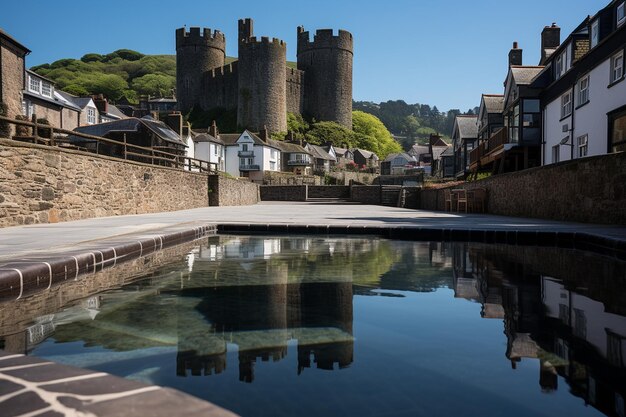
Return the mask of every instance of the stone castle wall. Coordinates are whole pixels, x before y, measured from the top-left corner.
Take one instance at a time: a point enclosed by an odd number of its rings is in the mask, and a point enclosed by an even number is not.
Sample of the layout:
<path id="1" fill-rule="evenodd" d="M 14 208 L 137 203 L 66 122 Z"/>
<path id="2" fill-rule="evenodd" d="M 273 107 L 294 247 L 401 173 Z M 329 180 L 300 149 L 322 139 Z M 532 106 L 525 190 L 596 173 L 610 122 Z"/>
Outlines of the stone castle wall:
<path id="1" fill-rule="evenodd" d="M 618 153 L 584 158 L 521 171 L 493 176 L 486 179 L 453 186 L 466 189 L 483 188 L 488 192 L 487 212 L 491 214 L 603 224 L 626 224 L 626 153 Z M 444 189 L 425 189 L 420 192 L 420 208 L 428 210 L 444 210 Z"/>
<path id="2" fill-rule="evenodd" d="M 200 105 L 204 109 L 220 108 L 229 110 L 237 108 L 237 100 L 239 88 L 238 85 L 239 78 L 238 67 L 238 61 L 232 63 L 209 71 L 204 73 L 203 84 L 204 95 L 202 93 Z"/>
<path id="3" fill-rule="evenodd" d="M 264 37 L 259 41 L 254 37 L 245 40 L 239 46 L 239 65 L 237 123 L 239 127 L 257 131 L 266 128 L 271 132 L 287 132 L 286 108 L 286 44 L 281 40 Z"/>
<path id="4" fill-rule="evenodd" d="M 286 76 L 287 82 L 286 89 L 287 99 L 286 97 L 287 105 L 287 112 L 298 114 L 303 114 L 304 92 L 304 72 L 293 68 L 287 68 Z"/>
<path id="5" fill-rule="evenodd" d="M 0 227 L 37 223 L 51 223 L 97 217 L 147 213 L 204 207 L 208 205 L 207 175 L 192 173 L 180 170 L 137 163 L 71 150 L 67 150 L 0 139 L 0 223 Z"/>
<path id="6" fill-rule="evenodd" d="M 318 120 L 329 121 L 335 121 L 352 130 L 352 83 L 353 61 L 353 35 L 346 31 L 339 30 L 338 35 L 334 35 L 332 30 L 317 30 L 314 39 L 310 41 L 309 32 L 305 32 L 301 26 L 298 30 L 298 42 L 297 55 L 298 69 L 306 72 L 305 80 L 304 113 Z"/>

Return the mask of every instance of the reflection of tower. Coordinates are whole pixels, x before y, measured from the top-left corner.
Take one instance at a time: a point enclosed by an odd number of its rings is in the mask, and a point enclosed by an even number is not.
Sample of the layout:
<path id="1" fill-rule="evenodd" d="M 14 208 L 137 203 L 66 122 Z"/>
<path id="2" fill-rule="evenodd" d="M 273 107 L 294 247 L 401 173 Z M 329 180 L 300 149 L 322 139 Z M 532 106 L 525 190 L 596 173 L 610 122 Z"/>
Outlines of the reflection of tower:
<path id="1" fill-rule="evenodd" d="M 353 291 L 351 283 L 326 283 L 322 284 L 304 284 L 300 285 L 301 303 L 301 313 L 302 327 L 308 328 L 325 327 L 331 327 L 340 329 L 350 335 L 352 334 L 353 311 L 352 302 Z M 354 342 L 351 340 L 317 344 L 306 344 L 301 341 L 298 347 L 298 373 L 311 366 L 310 358 L 312 354 L 318 369 L 332 370 L 336 362 L 340 369 L 349 366 L 353 361 Z"/>

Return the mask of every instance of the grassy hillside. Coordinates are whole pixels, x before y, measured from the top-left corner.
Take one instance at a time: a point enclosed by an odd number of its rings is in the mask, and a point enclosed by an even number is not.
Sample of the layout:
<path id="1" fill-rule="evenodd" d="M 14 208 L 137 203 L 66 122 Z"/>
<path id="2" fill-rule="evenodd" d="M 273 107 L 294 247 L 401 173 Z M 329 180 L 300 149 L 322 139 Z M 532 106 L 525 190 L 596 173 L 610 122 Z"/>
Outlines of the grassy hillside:
<path id="1" fill-rule="evenodd" d="M 43 64 L 30 68 L 35 72 L 55 82 L 57 87 L 72 94 L 80 96 L 102 93 L 113 102 L 125 99 L 132 103 L 137 103 L 140 95 L 148 95 L 158 97 L 171 96 L 175 88 L 176 80 L 176 55 L 145 55 L 135 51 L 125 49 L 121 49 L 105 55 L 90 53 L 85 55 L 79 59 L 62 59 L 49 64 Z M 225 57 L 226 64 L 233 62 L 237 59 L 233 57 Z M 287 67 L 296 68 L 296 62 L 287 62 Z"/>

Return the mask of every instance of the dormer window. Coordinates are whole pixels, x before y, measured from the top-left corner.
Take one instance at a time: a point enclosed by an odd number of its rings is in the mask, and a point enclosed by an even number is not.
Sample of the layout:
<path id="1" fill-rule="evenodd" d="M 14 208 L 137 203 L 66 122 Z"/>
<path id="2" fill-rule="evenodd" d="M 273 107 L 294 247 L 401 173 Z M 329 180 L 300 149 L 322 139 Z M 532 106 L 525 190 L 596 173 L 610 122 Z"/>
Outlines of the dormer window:
<path id="1" fill-rule="evenodd" d="M 599 42 L 599 24 L 598 19 L 591 24 L 591 48 L 595 47 Z"/>
<path id="2" fill-rule="evenodd" d="M 41 84 L 41 94 L 44 96 L 51 98 L 52 96 L 52 87 L 50 83 L 43 81 Z"/>
<path id="3" fill-rule="evenodd" d="M 625 6 L 626 2 L 622 2 L 622 3 L 618 5 L 616 10 L 617 24 L 618 27 L 622 25 L 626 20 L 625 10 Z"/>
<path id="4" fill-rule="evenodd" d="M 30 91 L 35 93 L 39 93 L 40 91 L 41 80 L 32 76 L 29 76 L 29 89 Z"/>
<path id="5" fill-rule="evenodd" d="M 89 107 L 87 109 L 87 123 L 90 124 L 95 124 L 96 122 L 96 112 L 95 108 Z"/>
<path id="6" fill-rule="evenodd" d="M 556 58 L 555 65 L 555 78 L 558 79 L 562 77 L 566 73 L 568 69 L 568 52 L 569 46 L 564 49 L 564 51 Z"/>

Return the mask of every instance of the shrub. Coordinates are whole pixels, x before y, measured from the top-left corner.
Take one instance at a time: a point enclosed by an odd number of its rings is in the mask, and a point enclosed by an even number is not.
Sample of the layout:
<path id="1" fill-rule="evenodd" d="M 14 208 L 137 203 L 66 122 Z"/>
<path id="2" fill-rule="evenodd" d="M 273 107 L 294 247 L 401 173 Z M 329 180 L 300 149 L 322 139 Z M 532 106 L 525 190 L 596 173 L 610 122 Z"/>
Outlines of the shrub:
<path id="1" fill-rule="evenodd" d="M 11 133 L 11 128 L 8 122 L 2 121 L 0 121 L 0 137 L 7 138 L 9 138 Z M 6 117 L 7 115 L 7 107 L 5 103 L 1 102 L 0 103 L 0 116 Z"/>

